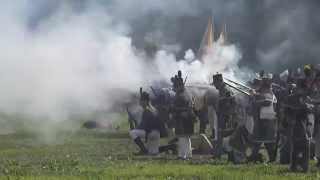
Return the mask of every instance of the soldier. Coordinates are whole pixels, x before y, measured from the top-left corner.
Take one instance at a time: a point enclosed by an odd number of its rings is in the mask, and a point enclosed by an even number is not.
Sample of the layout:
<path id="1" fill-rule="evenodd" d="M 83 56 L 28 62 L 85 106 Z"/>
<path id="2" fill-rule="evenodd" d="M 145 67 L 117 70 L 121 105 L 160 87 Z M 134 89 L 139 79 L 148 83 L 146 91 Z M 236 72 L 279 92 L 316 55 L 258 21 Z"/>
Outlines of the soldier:
<path id="1" fill-rule="evenodd" d="M 312 93 L 311 97 L 315 107 L 314 108 L 314 120 L 315 120 L 314 124 L 314 128 L 313 137 L 315 141 L 315 155 L 317 159 L 317 167 L 320 168 L 320 70 L 319 73 L 318 71 L 314 80 L 312 89 Z"/>
<path id="2" fill-rule="evenodd" d="M 310 111 L 310 107 L 307 103 L 308 99 L 308 92 L 306 80 L 303 78 L 299 78 L 297 81 L 297 85 L 295 89 L 294 88 L 288 98 L 288 103 L 286 106 L 286 111 L 291 113 L 287 113 L 289 117 L 288 124 L 289 132 L 290 154 L 290 171 L 297 171 L 300 166 L 304 172 L 307 172 L 309 168 L 310 139 L 311 133 L 309 130 L 310 128 L 310 124 L 308 121 L 308 114 Z"/>
<path id="3" fill-rule="evenodd" d="M 161 122 L 158 117 L 158 113 L 156 109 L 150 104 L 150 100 L 149 95 L 147 92 L 143 92 L 141 87 L 140 92 L 140 104 L 143 109 L 142 118 L 141 122 L 138 126 L 138 127 L 130 131 L 130 135 L 131 137 L 140 149 L 140 151 L 135 155 L 157 155 L 159 152 L 160 138 L 162 126 Z M 143 141 L 142 142 L 142 138 L 145 138 L 147 143 L 147 148 L 145 145 Z"/>
<path id="4" fill-rule="evenodd" d="M 286 86 L 279 92 L 278 97 L 278 117 L 279 125 L 278 129 L 280 141 L 280 164 L 289 164 L 290 162 L 290 156 L 291 148 L 290 150 L 289 131 L 288 124 L 290 116 L 291 111 L 286 107 L 286 104 L 289 104 L 288 100 L 289 96 L 292 92 L 293 88 L 295 88 L 295 84 L 292 84 L 292 82 L 286 82 Z"/>
<path id="5" fill-rule="evenodd" d="M 193 110 L 193 106 L 192 99 L 185 89 L 184 82 L 182 78 L 182 74 L 180 70 L 177 75 L 171 79 L 171 80 L 173 84 L 173 90 L 176 92 L 171 110 L 173 120 L 174 118 L 175 124 L 175 133 L 178 138 L 178 158 L 181 159 L 186 160 L 192 157 L 191 141 L 190 137 L 192 136 L 194 132 L 194 128 L 195 116 Z"/>
<path id="6" fill-rule="evenodd" d="M 224 146 L 226 150 L 228 153 L 228 160 L 231 161 L 236 164 L 243 163 L 244 163 L 247 161 L 246 152 L 249 142 L 248 136 L 249 138 L 249 132 L 245 124 L 240 124 L 242 125 L 238 125 L 234 132 L 229 136 L 225 138 L 224 139 Z"/>
<path id="7" fill-rule="evenodd" d="M 231 135 L 236 125 L 233 118 L 235 111 L 235 100 L 232 91 L 228 88 L 227 87 L 223 80 L 222 74 L 217 74 L 213 76 L 213 84 L 219 92 L 219 98 L 217 110 L 218 121 L 217 125 L 218 129 L 217 134 L 217 144 L 215 156 L 219 159 L 223 153 L 223 137 L 225 137 Z"/>
<path id="8" fill-rule="evenodd" d="M 276 119 L 275 104 L 278 102 L 272 90 L 271 85 L 272 81 L 270 75 L 267 75 L 262 78 L 261 86 L 260 87 L 253 96 L 253 100 L 254 114 L 254 121 L 253 138 L 252 136 L 253 143 L 253 147 L 251 156 L 248 160 L 257 161 L 257 160 L 262 161 L 262 157 L 259 153 L 260 148 L 263 143 L 267 150 L 270 162 L 275 161 L 274 150 L 276 139 Z"/>
<path id="9" fill-rule="evenodd" d="M 151 88 L 155 96 L 155 100 L 154 98 L 153 103 L 158 112 L 158 116 L 162 124 L 161 131 L 161 137 L 167 136 L 168 140 L 168 144 L 163 146 L 159 147 L 159 151 L 160 153 L 164 152 L 169 153 L 170 151 L 175 154 L 176 154 L 177 150 L 177 146 L 176 143 L 177 139 L 174 134 L 174 121 L 171 119 L 170 121 L 170 109 L 171 99 L 172 95 L 170 90 L 165 88 L 163 88 L 157 91 L 152 87 Z"/>

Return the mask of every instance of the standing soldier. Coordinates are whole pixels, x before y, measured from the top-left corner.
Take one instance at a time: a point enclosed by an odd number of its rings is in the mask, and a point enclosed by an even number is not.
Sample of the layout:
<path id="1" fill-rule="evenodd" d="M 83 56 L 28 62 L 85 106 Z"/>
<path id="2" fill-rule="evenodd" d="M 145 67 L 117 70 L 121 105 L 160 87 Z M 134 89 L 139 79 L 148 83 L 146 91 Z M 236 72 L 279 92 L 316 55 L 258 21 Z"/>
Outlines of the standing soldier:
<path id="1" fill-rule="evenodd" d="M 314 119 L 315 119 L 313 136 L 315 141 L 315 153 L 317 160 L 317 167 L 320 168 L 320 71 L 318 71 L 313 83 L 312 89 L 312 93 L 311 97 L 313 101 L 315 107 L 314 108 Z"/>
<path id="2" fill-rule="evenodd" d="M 289 129 L 288 127 L 291 114 L 291 110 L 287 108 L 286 104 L 289 104 L 289 96 L 292 92 L 293 88 L 295 88 L 296 84 L 292 84 L 293 82 L 288 81 L 287 83 L 286 81 L 286 86 L 281 91 L 278 96 L 278 117 L 278 122 L 279 120 L 278 126 L 279 124 L 278 129 L 280 140 L 280 164 L 289 164 L 290 162 L 290 154 L 291 150 L 290 143 Z"/>
<path id="3" fill-rule="evenodd" d="M 287 115 L 289 119 L 288 121 L 290 144 L 291 148 L 290 157 L 291 155 L 290 166 L 290 170 L 297 171 L 300 166 L 304 172 L 307 172 L 309 168 L 310 140 L 311 134 L 309 130 L 310 128 L 310 124 L 308 120 L 308 114 L 310 111 L 310 107 L 307 103 L 308 99 L 308 90 L 306 80 L 303 78 L 299 78 L 297 81 L 297 85 L 288 98 L 287 111 L 291 113 Z"/>
<path id="4" fill-rule="evenodd" d="M 272 90 L 271 85 L 272 81 L 270 75 L 265 75 L 262 79 L 260 88 L 256 92 L 253 96 L 253 100 L 252 105 L 254 109 L 254 121 L 253 138 L 252 136 L 253 143 L 253 147 L 251 156 L 249 160 L 255 161 L 259 160 L 262 161 L 261 156 L 259 153 L 262 144 L 264 144 L 267 150 L 270 162 L 275 161 L 275 156 L 274 151 L 276 139 L 276 119 L 275 104 L 278 102 Z"/>
<path id="5" fill-rule="evenodd" d="M 232 91 L 228 88 L 227 87 L 223 80 L 223 78 L 222 74 L 215 74 L 217 75 L 213 75 L 213 84 L 219 92 L 219 98 L 217 110 L 218 121 L 217 125 L 218 129 L 217 134 L 217 144 L 215 156 L 219 159 L 223 153 L 223 137 L 225 137 L 232 134 L 233 131 L 236 126 L 235 122 L 233 120 L 234 115 L 235 111 L 235 100 Z"/>
<path id="6" fill-rule="evenodd" d="M 158 113 L 154 107 L 150 104 L 150 100 L 149 95 L 147 92 L 143 92 L 141 87 L 140 92 L 140 104 L 143 109 L 142 118 L 141 122 L 136 129 L 134 129 L 130 131 L 130 135 L 131 137 L 140 149 L 140 151 L 135 155 L 156 155 L 159 153 L 160 137 L 160 133 L 162 126 L 161 122 L 158 117 Z M 147 144 L 147 148 L 142 140 L 142 139 L 146 139 Z"/>
<path id="7" fill-rule="evenodd" d="M 189 138 L 193 135 L 194 131 L 194 128 L 195 116 L 193 112 L 193 106 L 192 99 L 185 89 L 184 82 L 183 80 L 181 71 L 178 71 L 178 75 L 177 75 L 171 79 L 171 80 L 173 84 L 173 89 L 176 93 L 174 99 L 173 106 L 171 110 L 172 116 L 175 122 L 175 133 L 178 138 L 178 158 L 181 159 L 186 160 L 192 157 L 191 139 Z"/>

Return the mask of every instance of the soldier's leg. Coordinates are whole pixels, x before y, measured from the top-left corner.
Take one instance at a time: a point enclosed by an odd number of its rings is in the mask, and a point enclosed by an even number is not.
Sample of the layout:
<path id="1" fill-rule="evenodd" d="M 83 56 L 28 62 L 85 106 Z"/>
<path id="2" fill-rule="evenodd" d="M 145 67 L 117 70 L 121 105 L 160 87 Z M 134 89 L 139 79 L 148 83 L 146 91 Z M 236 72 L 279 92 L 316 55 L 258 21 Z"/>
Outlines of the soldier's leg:
<path id="1" fill-rule="evenodd" d="M 234 156 L 233 149 L 230 144 L 230 136 L 223 138 L 223 148 L 226 152 L 228 156 L 228 161 L 234 162 Z"/>
<path id="2" fill-rule="evenodd" d="M 211 137 L 214 141 L 215 140 L 217 136 L 216 132 L 217 134 L 217 115 L 215 110 L 213 106 L 209 106 L 208 109 L 208 122 L 210 126 L 211 132 Z"/>
<path id="3" fill-rule="evenodd" d="M 147 145 L 148 153 L 152 155 L 157 155 L 159 153 L 160 139 L 160 132 L 156 130 L 151 131 L 148 135 L 148 139 L 147 137 L 148 140 Z"/>
<path id="4" fill-rule="evenodd" d="M 174 129 L 172 128 L 168 128 L 167 132 L 168 130 L 168 139 L 172 139 L 176 137 L 175 136 Z"/>
<path id="5" fill-rule="evenodd" d="M 291 141 L 291 151 L 290 155 L 291 153 L 290 164 L 290 170 L 293 171 L 297 171 L 298 160 L 298 156 L 299 152 L 298 142 L 293 139 Z"/>
<path id="6" fill-rule="evenodd" d="M 281 146 L 280 151 L 280 164 L 289 164 L 290 162 L 290 156 L 291 150 L 290 146 L 289 137 L 287 135 L 283 135 L 282 137 L 281 135 L 280 145 L 281 143 L 280 148 Z"/>
<path id="7" fill-rule="evenodd" d="M 187 138 L 184 136 L 179 136 L 178 139 L 178 158 L 185 159 L 187 158 Z"/>
<path id="8" fill-rule="evenodd" d="M 307 140 L 303 140 L 299 139 L 301 140 L 294 141 L 293 149 L 292 160 L 290 168 L 293 171 L 297 171 L 299 166 L 300 167 L 301 167 L 303 171 L 303 172 L 307 172 L 309 168 L 309 155 L 310 157 L 309 150 L 309 142 L 308 144 Z"/>
<path id="9" fill-rule="evenodd" d="M 223 152 L 223 144 L 222 129 L 220 128 L 218 128 L 217 139 L 215 151 L 215 156 L 216 158 L 220 158 Z"/>
<path id="10" fill-rule="evenodd" d="M 317 167 L 320 167 L 320 132 L 318 132 L 315 137 L 315 155 L 317 159 Z"/>
<path id="11" fill-rule="evenodd" d="M 175 123 L 172 119 L 170 123 L 168 123 L 168 144 L 172 144 L 177 143 L 178 139 L 175 134 L 175 130 L 174 127 Z"/>
<path id="12" fill-rule="evenodd" d="M 211 142 L 205 134 L 200 134 L 199 137 L 199 143 L 197 148 L 193 149 L 192 148 L 192 153 L 195 154 L 207 154 L 205 155 L 212 154 L 213 152 L 213 146 Z"/>
<path id="13" fill-rule="evenodd" d="M 205 134 L 206 130 L 207 123 L 203 120 L 200 120 L 200 128 L 199 133 L 201 134 Z"/>
<path id="14" fill-rule="evenodd" d="M 216 158 L 220 158 L 223 153 L 223 131 L 225 128 L 225 124 L 226 120 L 224 116 L 219 116 L 218 119 L 217 128 L 218 126 L 217 138 L 216 147 L 215 156 Z"/>
<path id="15" fill-rule="evenodd" d="M 303 147 L 302 145 L 303 150 L 302 148 L 303 156 L 301 166 L 304 172 L 307 172 L 309 169 L 310 152 L 310 141 L 309 139 L 305 139 L 303 143 L 302 142 Z"/>
<path id="16" fill-rule="evenodd" d="M 288 131 L 288 137 L 290 149 L 290 163 L 289 167 L 291 171 L 297 171 L 297 164 L 298 164 L 297 162 L 298 158 L 297 153 L 298 155 L 297 150 L 297 143 L 294 131 L 295 124 L 289 124 Z"/>
<path id="17" fill-rule="evenodd" d="M 188 137 L 185 138 L 187 138 L 186 141 L 187 154 L 187 158 L 189 159 L 192 158 L 192 150 L 191 139 L 188 135 Z"/>
<path id="18" fill-rule="evenodd" d="M 251 154 L 248 159 L 249 162 L 263 162 L 263 160 L 262 155 L 258 152 L 260 151 L 261 143 L 254 142 L 252 146 L 252 150 Z"/>
<path id="19" fill-rule="evenodd" d="M 276 156 L 274 152 L 275 150 L 275 143 L 265 143 L 265 146 L 268 154 L 269 162 L 274 162 L 276 160 Z"/>
<path id="20" fill-rule="evenodd" d="M 131 130 L 129 133 L 131 137 L 140 149 L 140 152 L 137 154 L 144 154 L 148 153 L 147 149 L 144 144 L 142 140 L 142 138 L 145 138 L 146 134 L 147 133 L 143 130 L 137 129 L 133 129 L 135 130 Z"/>

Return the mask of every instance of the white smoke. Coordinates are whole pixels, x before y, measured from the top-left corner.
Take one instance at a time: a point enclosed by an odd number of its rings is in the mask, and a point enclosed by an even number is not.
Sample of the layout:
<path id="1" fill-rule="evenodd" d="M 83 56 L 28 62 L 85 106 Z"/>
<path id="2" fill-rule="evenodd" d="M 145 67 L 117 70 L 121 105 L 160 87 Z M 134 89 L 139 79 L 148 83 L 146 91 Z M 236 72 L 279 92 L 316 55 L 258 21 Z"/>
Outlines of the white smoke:
<path id="1" fill-rule="evenodd" d="M 234 45 L 217 45 L 206 57 L 203 64 L 195 59 L 194 53 L 189 49 L 186 53 L 185 60 L 177 60 L 174 54 L 165 50 L 159 50 L 153 60 L 147 59 L 143 52 L 133 47 L 132 40 L 129 35 L 130 27 L 125 23 L 116 20 L 110 14 L 95 6 L 91 6 L 85 13 L 75 14 L 69 3 L 64 3 L 56 12 L 33 28 L 29 28 L 27 15 L 29 11 L 29 1 L 25 0 L 23 4 L 16 1 L 9 1 L 13 3 L 4 3 L 0 8 L 0 18 L 3 28 L 0 29 L 0 92 L 0 112 L 8 116 L 17 116 L 23 120 L 39 123 L 37 127 L 43 131 L 54 130 L 53 125 L 70 120 L 75 114 L 80 116 L 100 111 L 110 111 L 115 102 L 128 100 L 126 95 L 137 92 L 140 86 L 146 86 L 155 80 L 169 80 L 180 68 L 188 77 L 188 82 L 209 82 L 210 75 L 214 72 L 229 72 L 229 68 L 235 68 L 241 56 L 237 49 Z M 7 123 L 8 119 L 2 120 Z"/>
<path id="2" fill-rule="evenodd" d="M 193 51 L 189 49 L 185 53 L 185 59 L 181 60 L 176 60 L 174 55 L 163 51 L 159 51 L 156 56 L 156 65 L 159 69 L 162 76 L 167 78 L 168 80 L 174 73 L 175 75 L 177 70 L 181 70 L 185 73 L 188 78 L 188 83 L 210 83 L 213 74 L 218 73 L 222 73 L 225 75 L 234 77 L 240 70 L 238 64 L 242 56 L 238 48 L 234 44 L 228 45 L 223 44 L 216 42 L 212 48 L 208 50 L 208 53 L 204 56 L 202 60 L 196 59 Z"/>
<path id="3" fill-rule="evenodd" d="M 112 18 L 105 13 L 97 9 L 81 14 L 74 14 L 67 3 L 48 19 L 31 31 L 28 27 L 26 21 L 20 13 L 21 9 L 15 5 L 19 3 L 7 3 L 1 9 L 12 8 L 7 11 L 2 11 L 3 25 L 0 31 L 0 47 L 1 51 L 0 58 L 1 85 L 0 112 L 11 115 L 21 114 L 26 119 L 36 119 L 47 124 L 66 121 L 74 114 L 85 114 L 97 111 L 101 109 L 109 109 L 113 103 L 114 97 L 108 95 L 109 91 L 123 89 L 129 92 L 134 92 L 143 84 L 146 70 L 144 60 L 131 44 L 131 38 L 125 34 L 126 28 L 122 24 L 113 22 Z"/>

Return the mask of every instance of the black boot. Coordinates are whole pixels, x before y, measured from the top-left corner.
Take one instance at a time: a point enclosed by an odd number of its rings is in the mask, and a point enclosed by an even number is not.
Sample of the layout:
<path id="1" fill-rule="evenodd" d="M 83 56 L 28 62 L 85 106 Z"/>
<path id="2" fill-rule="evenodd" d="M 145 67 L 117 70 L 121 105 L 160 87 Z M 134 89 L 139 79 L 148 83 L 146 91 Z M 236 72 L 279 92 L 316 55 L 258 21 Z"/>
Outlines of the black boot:
<path id="1" fill-rule="evenodd" d="M 255 163 L 260 162 L 258 163 L 263 163 L 264 159 L 263 161 L 263 155 L 260 153 L 256 153 L 258 154 L 251 154 L 247 159 L 248 162 L 252 162 Z"/>
<path id="2" fill-rule="evenodd" d="M 200 128 L 199 133 L 201 134 L 205 134 L 206 128 L 206 123 L 205 123 L 202 121 L 200 121 Z"/>
<path id="3" fill-rule="evenodd" d="M 235 161 L 233 151 L 227 153 L 228 157 L 228 161 L 235 163 Z"/>
<path id="4" fill-rule="evenodd" d="M 134 140 L 134 141 L 138 146 L 140 149 L 140 151 L 134 155 L 146 155 L 148 152 L 144 144 L 140 138 L 139 137 L 135 139 Z"/>
<path id="5" fill-rule="evenodd" d="M 213 127 L 212 132 L 211 139 L 215 139 L 215 129 Z"/>

